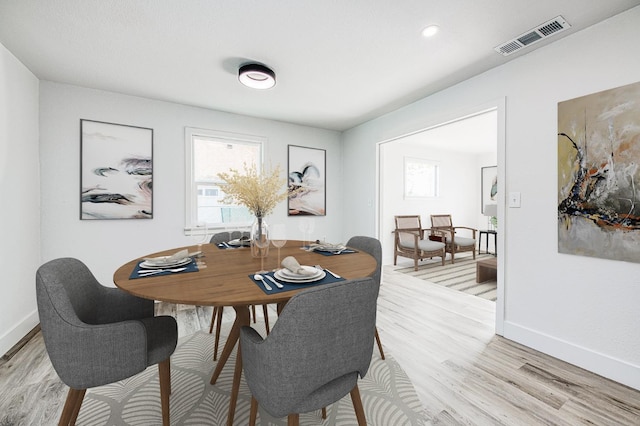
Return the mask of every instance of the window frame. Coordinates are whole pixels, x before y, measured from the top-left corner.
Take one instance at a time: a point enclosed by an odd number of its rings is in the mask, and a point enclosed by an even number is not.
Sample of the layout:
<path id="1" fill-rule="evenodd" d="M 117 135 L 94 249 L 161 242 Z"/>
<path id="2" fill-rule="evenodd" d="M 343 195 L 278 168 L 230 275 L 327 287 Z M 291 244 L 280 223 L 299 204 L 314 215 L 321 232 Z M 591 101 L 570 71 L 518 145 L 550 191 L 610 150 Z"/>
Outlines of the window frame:
<path id="1" fill-rule="evenodd" d="M 202 234 L 204 231 L 198 227 L 197 213 L 198 209 L 197 202 L 198 202 L 197 185 L 194 178 L 194 138 L 198 137 L 202 138 L 215 139 L 234 144 L 249 144 L 259 146 L 259 157 L 256 166 L 259 172 L 261 170 L 264 159 L 267 142 L 267 137 L 228 132 L 192 127 L 185 127 L 185 225 L 184 229 L 185 235 L 190 236 Z M 207 230 L 224 229 L 224 225 L 220 223 L 207 223 Z"/>

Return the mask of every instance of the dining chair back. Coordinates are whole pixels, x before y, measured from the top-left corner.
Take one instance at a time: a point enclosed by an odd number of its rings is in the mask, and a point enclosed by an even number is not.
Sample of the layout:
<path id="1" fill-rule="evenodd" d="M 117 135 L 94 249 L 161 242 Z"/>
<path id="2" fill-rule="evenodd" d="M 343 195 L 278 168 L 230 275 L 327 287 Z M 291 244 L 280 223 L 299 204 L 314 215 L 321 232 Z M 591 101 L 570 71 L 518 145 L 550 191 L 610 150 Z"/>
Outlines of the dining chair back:
<path id="1" fill-rule="evenodd" d="M 160 384 L 163 425 L 169 425 L 170 359 L 177 345 L 177 324 L 175 318 L 168 316 L 154 317 L 154 302 L 129 295 L 116 288 L 106 288 L 97 281 L 86 265 L 79 260 L 71 258 L 59 258 L 43 264 L 36 272 L 36 292 L 39 316 L 46 349 L 54 369 L 62 381 L 70 388 L 59 425 L 74 425 L 77 418 L 86 389 L 126 379 L 155 364 L 159 365 Z"/>
<path id="2" fill-rule="evenodd" d="M 474 261 L 476 258 L 476 234 L 477 230 L 474 228 L 463 226 L 453 226 L 452 216 L 448 214 L 441 214 L 439 215 L 431 215 L 431 229 L 438 232 L 438 233 L 446 238 L 446 244 L 445 251 L 451 254 L 451 264 L 455 263 L 455 254 L 457 253 L 471 251 Z M 467 236 L 458 235 L 458 230 L 465 230 Z"/>
<path id="3" fill-rule="evenodd" d="M 289 424 L 298 424 L 298 414 L 323 408 L 350 393 L 359 425 L 365 425 L 366 421 L 357 385 L 358 377 L 364 377 L 368 370 L 372 354 L 379 283 L 370 277 L 313 287 L 303 291 L 291 298 L 282 311 L 269 336 L 264 339 L 251 327 L 241 328 L 240 346 L 246 382 L 252 394 L 250 425 L 255 423 L 259 403 L 273 417 L 289 416 Z"/>
<path id="4" fill-rule="evenodd" d="M 225 231 L 213 234 L 210 240 L 210 243 L 215 244 L 220 244 L 225 243 L 231 241 L 235 239 L 239 239 L 243 237 L 249 237 L 250 233 L 247 231 L 242 231 L 237 230 L 233 231 Z"/>
<path id="5" fill-rule="evenodd" d="M 380 286 L 382 282 L 382 250 L 380 241 L 376 238 L 365 236 L 353 236 L 347 241 L 346 246 L 370 254 L 376 261 L 376 269 L 374 273 L 370 275 Z M 377 327 L 376 326 L 374 335 L 380 355 L 383 360 L 385 359 L 384 351 L 382 346 Z"/>

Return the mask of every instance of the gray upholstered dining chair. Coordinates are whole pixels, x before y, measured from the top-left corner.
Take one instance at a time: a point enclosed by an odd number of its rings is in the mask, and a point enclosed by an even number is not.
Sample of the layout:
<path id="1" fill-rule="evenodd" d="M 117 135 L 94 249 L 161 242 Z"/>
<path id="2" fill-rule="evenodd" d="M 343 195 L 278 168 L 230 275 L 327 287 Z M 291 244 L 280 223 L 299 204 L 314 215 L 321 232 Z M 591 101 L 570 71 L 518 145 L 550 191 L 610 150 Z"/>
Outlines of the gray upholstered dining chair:
<path id="1" fill-rule="evenodd" d="M 36 291 L 39 316 L 46 349 L 55 370 L 60 378 L 70 388 L 58 425 L 75 425 L 86 389 L 119 381 L 130 377 L 155 364 L 159 365 L 160 387 L 163 425 L 169 425 L 170 359 L 177 345 L 177 324 L 175 318 L 168 316 L 154 317 L 154 302 L 129 295 L 116 288 L 108 288 L 101 285 L 83 262 L 72 258 L 59 258 L 43 264 L 36 273 Z"/>
<path id="2" fill-rule="evenodd" d="M 216 330 L 215 335 L 213 360 L 216 361 L 218 353 L 221 327 L 224 307 L 220 306 L 221 307 L 214 307 L 210 323 L 209 333 L 212 334 L 215 325 Z M 229 232 L 225 231 L 213 234 L 209 242 L 216 245 L 226 243 L 235 239 L 238 239 L 242 237 L 248 237 L 250 233 L 236 230 Z M 267 305 L 262 305 L 266 331 L 269 335 L 270 329 Z M 256 322 L 256 314 L 255 305 L 251 305 L 251 309 L 254 323 Z"/>
<path id="3" fill-rule="evenodd" d="M 366 425 L 365 415 L 357 384 L 358 377 L 364 377 L 369 367 L 373 349 L 377 299 L 380 284 L 368 277 L 309 288 L 292 297 L 282 311 L 269 336 L 265 340 L 251 327 L 242 327 L 240 338 L 240 349 L 246 381 L 252 394 L 250 424 L 255 425 L 259 403 L 273 417 L 288 416 L 288 425 L 298 425 L 299 414 L 323 408 L 350 393 L 359 425 Z"/>
<path id="4" fill-rule="evenodd" d="M 376 271 L 370 276 L 381 286 L 382 252 L 381 244 L 378 239 L 366 236 L 352 236 L 346 244 L 346 246 L 351 248 L 365 252 L 375 258 L 377 266 Z M 375 331 L 375 339 L 382 359 L 384 360 L 385 356 L 377 328 L 376 326 Z"/>

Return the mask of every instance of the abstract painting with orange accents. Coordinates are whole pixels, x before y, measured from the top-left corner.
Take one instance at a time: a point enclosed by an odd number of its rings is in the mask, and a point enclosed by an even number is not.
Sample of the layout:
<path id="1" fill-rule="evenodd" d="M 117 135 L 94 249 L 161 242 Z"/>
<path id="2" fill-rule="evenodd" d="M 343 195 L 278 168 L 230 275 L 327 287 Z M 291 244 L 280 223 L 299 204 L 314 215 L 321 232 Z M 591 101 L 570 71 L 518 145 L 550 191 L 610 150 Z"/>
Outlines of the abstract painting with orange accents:
<path id="1" fill-rule="evenodd" d="M 634 262 L 640 263 L 640 82 L 558 103 L 558 252 L 563 253 Z"/>

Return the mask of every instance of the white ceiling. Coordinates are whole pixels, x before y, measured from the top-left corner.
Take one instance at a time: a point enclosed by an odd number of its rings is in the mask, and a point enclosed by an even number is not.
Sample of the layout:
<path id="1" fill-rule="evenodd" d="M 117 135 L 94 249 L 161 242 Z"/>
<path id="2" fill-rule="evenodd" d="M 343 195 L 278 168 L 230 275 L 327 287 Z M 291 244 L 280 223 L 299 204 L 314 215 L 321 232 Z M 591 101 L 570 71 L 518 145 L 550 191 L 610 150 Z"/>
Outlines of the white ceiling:
<path id="1" fill-rule="evenodd" d="M 496 109 L 457 119 L 451 122 L 441 124 L 432 128 L 401 137 L 397 141 L 405 145 L 416 146 L 470 154 L 493 153 L 497 155 L 497 121 L 498 119 Z"/>
<path id="2" fill-rule="evenodd" d="M 639 4 L 638 0 L 326 0 L 0 0 L 0 42 L 41 79 L 328 129 L 345 130 L 513 59 Z M 553 18 L 561 14 L 572 27 L 505 58 L 494 51 L 495 47 Z M 277 84 L 273 89 L 258 91 L 245 88 L 237 80 L 237 68 L 249 60 L 269 65 L 277 73 Z M 421 30 L 429 24 L 438 24 L 442 30 L 432 39 L 421 38 Z"/>

